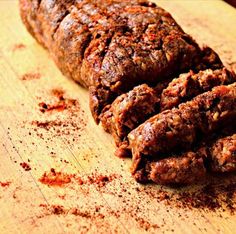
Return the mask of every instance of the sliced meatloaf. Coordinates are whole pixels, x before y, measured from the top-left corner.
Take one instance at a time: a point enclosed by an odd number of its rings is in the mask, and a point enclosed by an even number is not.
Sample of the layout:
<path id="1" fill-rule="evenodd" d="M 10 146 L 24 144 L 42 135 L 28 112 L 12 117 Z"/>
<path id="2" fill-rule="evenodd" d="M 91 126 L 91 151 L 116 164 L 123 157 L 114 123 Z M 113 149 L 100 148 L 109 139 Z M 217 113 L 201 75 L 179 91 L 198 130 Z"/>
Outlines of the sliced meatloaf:
<path id="1" fill-rule="evenodd" d="M 112 105 L 108 106 L 105 109 L 101 117 L 101 121 L 103 126 L 106 131 L 112 134 L 118 147 L 121 143 L 125 141 L 127 136 L 129 132 L 150 117 L 157 111 L 159 102 L 159 98 L 154 89 L 145 84 L 144 84 L 134 88 L 134 89 L 127 93 L 123 94 L 116 98 Z"/>
<path id="2" fill-rule="evenodd" d="M 132 171 L 133 173 L 138 170 L 143 158 L 148 157 L 153 157 L 158 158 L 158 156 L 166 153 L 170 153 L 179 150 L 186 150 L 191 149 L 196 141 L 220 128 L 230 123 L 230 121 L 234 121 L 236 116 L 236 82 L 231 85 L 225 86 L 219 86 L 210 91 L 199 95 L 190 101 L 179 105 L 179 107 L 164 111 L 154 116 L 129 133 L 128 137 L 129 143 L 129 147 L 132 151 Z"/>
<path id="3" fill-rule="evenodd" d="M 116 98 L 114 102 L 106 107 L 101 115 L 101 121 L 104 129 L 113 135 L 117 146 L 123 149 L 127 146 L 127 137 L 128 133 L 146 120 L 151 116 L 166 109 L 170 109 L 177 106 L 181 103 L 187 101 L 200 94 L 210 90 L 215 86 L 231 84 L 236 81 L 236 77 L 235 73 L 224 68 L 215 70 L 209 69 L 195 73 L 192 71 L 181 75 L 177 78 L 167 82 L 160 82 L 157 87 L 153 88 L 149 87 L 145 84 L 136 87 L 127 93 L 123 94 Z"/>

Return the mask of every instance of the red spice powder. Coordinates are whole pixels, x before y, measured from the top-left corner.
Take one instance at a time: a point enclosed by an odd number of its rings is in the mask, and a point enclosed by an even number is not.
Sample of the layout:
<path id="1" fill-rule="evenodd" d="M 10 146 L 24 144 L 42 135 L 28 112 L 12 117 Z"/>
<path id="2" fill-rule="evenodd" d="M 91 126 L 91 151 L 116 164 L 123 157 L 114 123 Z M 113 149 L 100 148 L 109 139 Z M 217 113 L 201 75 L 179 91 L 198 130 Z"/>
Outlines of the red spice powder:
<path id="1" fill-rule="evenodd" d="M 21 78 L 21 80 L 31 80 L 40 79 L 41 78 L 41 74 L 39 73 L 28 73 L 24 74 Z"/>
<path id="2" fill-rule="evenodd" d="M 64 99 L 64 94 L 65 94 L 64 90 L 60 89 L 52 89 L 51 91 L 52 95 L 59 98 L 60 99 Z"/>
<path id="3" fill-rule="evenodd" d="M 13 45 L 12 50 L 14 52 L 18 50 L 21 50 L 26 48 L 26 44 L 25 46 L 23 43 L 20 43 Z"/>
<path id="4" fill-rule="evenodd" d="M 95 185 L 98 187 L 103 187 L 108 183 L 119 177 L 119 176 L 115 174 L 109 175 L 104 175 L 93 173 L 89 175 L 83 177 L 73 174 L 69 174 L 61 172 L 57 172 L 52 168 L 50 172 L 45 172 L 39 180 L 42 183 L 51 186 L 63 186 L 72 182 L 72 180 L 79 185 Z"/>
<path id="5" fill-rule="evenodd" d="M 48 173 L 45 172 L 39 180 L 40 182 L 49 186 L 63 186 L 71 182 L 71 178 L 75 175 L 71 175 L 60 172 L 56 172 L 55 169 L 52 168 L 50 172 Z"/>
<path id="6" fill-rule="evenodd" d="M 38 104 L 40 108 L 40 110 L 43 114 L 44 112 L 56 110 L 57 111 L 62 111 L 66 109 L 67 107 L 66 103 L 64 102 L 51 105 L 52 104 L 46 104 L 45 102 L 41 102 Z"/>
<path id="7" fill-rule="evenodd" d="M 50 100 L 41 102 L 39 104 L 39 111 L 46 114 L 39 120 L 34 120 L 29 123 L 35 126 L 33 130 L 36 135 L 47 143 L 49 141 L 55 137 L 63 138 L 67 144 L 75 144 L 81 137 L 81 131 L 86 127 L 87 123 L 87 118 L 85 118 L 83 109 L 81 110 L 79 101 L 75 99 L 71 99 L 64 96 L 64 91 L 60 89 L 54 89 L 49 92 L 55 97 L 50 97 Z M 48 133 L 50 133 L 50 137 L 49 139 Z M 38 99 L 42 100 L 41 98 Z"/>
<path id="8" fill-rule="evenodd" d="M 160 189 L 157 191 L 150 190 L 145 188 L 137 188 L 137 192 L 144 192 L 150 197 L 154 199 L 159 202 L 164 202 L 165 205 L 175 207 L 187 209 L 195 209 L 209 211 L 224 210 L 228 210 L 232 214 L 234 214 L 236 210 L 235 197 L 236 199 L 236 182 L 230 182 L 232 183 L 219 184 L 219 182 L 212 182 L 197 189 L 193 191 L 189 191 L 181 192 L 178 191 L 172 192 L 165 191 L 164 189 Z"/>
<path id="9" fill-rule="evenodd" d="M 67 213 L 66 212 L 63 206 L 59 205 L 52 205 L 51 207 L 52 213 L 58 215 L 63 214 Z"/>
<path id="10" fill-rule="evenodd" d="M 8 186 L 12 183 L 8 181 L 6 182 L 0 182 L 0 186 L 3 187 L 10 187 Z"/>
<path id="11" fill-rule="evenodd" d="M 38 104 L 42 113 L 51 111 L 55 110 L 58 111 L 62 111 L 66 109 L 71 109 L 72 112 L 72 107 L 78 107 L 78 101 L 74 99 L 65 98 L 64 95 L 64 91 L 60 89 L 52 89 L 51 91 L 52 95 L 56 97 L 58 99 L 55 103 L 51 104 L 48 104 L 44 102 L 41 102 Z"/>
<path id="12" fill-rule="evenodd" d="M 120 178 L 120 175 L 115 174 L 105 175 L 94 173 L 90 173 L 92 174 L 83 177 L 77 176 L 74 177 L 75 181 L 76 179 L 77 184 L 82 185 L 94 185 L 100 188 L 105 186 L 109 183 L 113 181 L 115 179 Z"/>
<path id="13" fill-rule="evenodd" d="M 24 162 L 23 162 L 19 164 L 21 165 L 20 166 L 26 171 L 30 171 L 31 169 L 30 165 L 28 163 Z"/>
<path id="14" fill-rule="evenodd" d="M 108 176 L 107 175 L 103 175 L 94 173 L 95 174 L 93 174 L 89 176 L 88 176 L 86 181 L 84 181 L 84 183 L 91 184 L 95 184 L 99 187 L 103 187 L 108 183 L 112 181 L 112 180 L 117 178 L 117 175 L 113 174 Z"/>
<path id="15" fill-rule="evenodd" d="M 61 121 L 47 121 L 43 122 L 37 121 L 32 121 L 32 124 L 37 126 L 38 127 L 46 129 L 44 130 L 49 130 L 50 128 L 58 126 L 61 127 L 63 126 L 63 122 Z"/>

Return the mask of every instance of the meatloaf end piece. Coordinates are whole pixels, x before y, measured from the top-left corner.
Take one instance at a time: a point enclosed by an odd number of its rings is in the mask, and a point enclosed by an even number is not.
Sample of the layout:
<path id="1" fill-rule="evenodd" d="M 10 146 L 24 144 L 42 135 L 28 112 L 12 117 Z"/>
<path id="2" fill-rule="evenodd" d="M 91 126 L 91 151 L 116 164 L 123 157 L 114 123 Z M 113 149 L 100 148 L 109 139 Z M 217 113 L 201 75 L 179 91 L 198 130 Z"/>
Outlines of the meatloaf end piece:
<path id="1" fill-rule="evenodd" d="M 166 153 L 170 153 L 178 150 L 181 151 L 190 149 L 196 142 L 200 138 L 206 136 L 216 130 L 222 128 L 231 121 L 234 121 L 236 116 L 236 83 L 226 86 L 220 86 L 216 87 L 211 91 L 199 95 L 190 101 L 179 105 L 179 107 L 164 111 L 159 114 L 154 116 L 129 133 L 128 137 L 129 143 L 129 147 L 132 152 L 132 172 L 138 170 L 143 157 L 157 157 L 161 154 Z"/>
<path id="2" fill-rule="evenodd" d="M 163 90 L 161 97 L 160 106 L 161 111 L 175 107 L 179 105 L 180 103 L 185 102 L 200 94 L 211 90 L 213 87 L 221 85 L 227 85 L 232 83 L 236 81 L 236 76 L 234 72 L 230 71 L 225 68 L 214 70 L 210 69 L 204 70 L 197 73 L 196 74 L 191 71 L 185 74 L 180 75 L 180 77 L 172 80 L 169 84 L 167 88 Z"/>
<path id="3" fill-rule="evenodd" d="M 212 56 L 212 52 L 203 52 L 194 40 L 182 30 L 169 13 L 154 4 L 147 1 L 125 0 L 118 0 L 114 1 L 106 0 L 88 0 L 80 1 L 68 0 L 64 1 L 60 0 L 20 0 L 20 4 L 21 14 L 23 21 L 30 32 L 41 44 L 49 50 L 56 63 L 64 74 L 90 89 L 90 107 L 95 120 L 99 123 L 99 116 L 104 107 L 112 102 L 117 96 L 128 91 L 139 84 L 145 83 L 154 85 L 162 80 L 179 75 L 179 74 L 197 66 L 203 62 L 208 66 L 212 66 L 212 63 L 222 63 Z"/>

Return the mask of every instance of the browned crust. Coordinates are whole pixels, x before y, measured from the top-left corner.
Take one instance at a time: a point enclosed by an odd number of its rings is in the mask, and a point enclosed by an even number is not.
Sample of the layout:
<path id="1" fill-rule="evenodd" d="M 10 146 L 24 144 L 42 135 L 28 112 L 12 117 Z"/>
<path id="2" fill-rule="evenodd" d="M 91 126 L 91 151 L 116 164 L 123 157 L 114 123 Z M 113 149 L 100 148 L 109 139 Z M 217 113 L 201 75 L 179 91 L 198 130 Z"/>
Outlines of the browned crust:
<path id="1" fill-rule="evenodd" d="M 64 74 L 90 89 L 90 106 L 94 119 L 99 123 L 99 116 L 104 107 L 109 104 L 120 94 L 128 91 L 137 85 L 144 83 L 155 85 L 162 80 L 175 76 L 192 68 L 201 69 L 214 65 L 223 66 L 217 54 L 209 48 L 202 51 L 194 40 L 182 30 L 169 13 L 154 4 L 144 1 L 134 0 L 130 1 L 118 0 L 114 1 L 106 0 L 88 0 L 80 1 L 68 0 L 64 1 L 60 0 L 56 1 L 42 0 L 20 0 L 20 6 L 22 19 L 31 34 L 45 47 L 49 50 L 56 63 Z"/>

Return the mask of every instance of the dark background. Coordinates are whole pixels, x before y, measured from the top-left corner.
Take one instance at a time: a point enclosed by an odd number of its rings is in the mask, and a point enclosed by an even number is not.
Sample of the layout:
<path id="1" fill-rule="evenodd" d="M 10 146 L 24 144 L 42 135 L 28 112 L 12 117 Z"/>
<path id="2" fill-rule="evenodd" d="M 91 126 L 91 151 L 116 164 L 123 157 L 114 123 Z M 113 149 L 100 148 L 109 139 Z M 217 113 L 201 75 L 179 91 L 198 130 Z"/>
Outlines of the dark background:
<path id="1" fill-rule="evenodd" d="M 236 7 L 236 0 L 225 0 L 225 1 L 235 7 Z"/>

